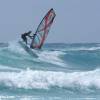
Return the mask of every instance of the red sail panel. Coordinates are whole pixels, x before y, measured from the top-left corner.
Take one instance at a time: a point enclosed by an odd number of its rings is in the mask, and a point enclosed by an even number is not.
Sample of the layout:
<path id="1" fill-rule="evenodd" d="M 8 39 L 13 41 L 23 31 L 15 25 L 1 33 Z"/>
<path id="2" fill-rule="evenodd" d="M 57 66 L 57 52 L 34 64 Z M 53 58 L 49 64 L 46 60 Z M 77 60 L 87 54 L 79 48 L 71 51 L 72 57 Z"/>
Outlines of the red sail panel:
<path id="1" fill-rule="evenodd" d="M 39 25 L 35 33 L 36 34 L 32 40 L 31 44 L 31 48 L 41 48 L 47 36 L 51 26 L 56 15 L 53 9 L 50 9 L 43 19 L 42 20 Z"/>

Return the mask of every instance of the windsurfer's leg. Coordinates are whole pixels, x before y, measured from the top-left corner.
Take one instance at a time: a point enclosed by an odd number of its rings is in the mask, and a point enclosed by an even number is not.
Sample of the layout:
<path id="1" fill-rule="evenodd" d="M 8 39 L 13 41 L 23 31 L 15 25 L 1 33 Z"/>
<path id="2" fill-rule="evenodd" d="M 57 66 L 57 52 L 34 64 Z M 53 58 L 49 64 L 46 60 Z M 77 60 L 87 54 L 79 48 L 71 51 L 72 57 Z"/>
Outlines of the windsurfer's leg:
<path id="1" fill-rule="evenodd" d="M 25 39 L 25 43 L 27 44 L 27 39 Z"/>

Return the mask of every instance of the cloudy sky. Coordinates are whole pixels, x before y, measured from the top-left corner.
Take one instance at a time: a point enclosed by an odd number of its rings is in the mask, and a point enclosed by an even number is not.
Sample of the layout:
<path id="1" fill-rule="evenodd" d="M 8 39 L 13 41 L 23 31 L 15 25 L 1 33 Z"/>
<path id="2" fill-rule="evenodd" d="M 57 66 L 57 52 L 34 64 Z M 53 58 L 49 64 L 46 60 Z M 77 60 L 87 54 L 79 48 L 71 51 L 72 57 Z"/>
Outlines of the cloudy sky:
<path id="1" fill-rule="evenodd" d="M 46 42 L 62 42 L 66 43 L 87 42 L 100 42 L 100 0 L 0 0 L 0 42 L 6 42 L 16 40 L 20 40 L 20 37 L 21 33 L 28 32 L 26 31 L 32 30 L 33 32 L 34 33 L 37 27 L 41 20 L 50 8 L 54 8 L 55 11 L 57 16 L 56 17 L 53 24 L 47 39 L 46 38 Z"/>

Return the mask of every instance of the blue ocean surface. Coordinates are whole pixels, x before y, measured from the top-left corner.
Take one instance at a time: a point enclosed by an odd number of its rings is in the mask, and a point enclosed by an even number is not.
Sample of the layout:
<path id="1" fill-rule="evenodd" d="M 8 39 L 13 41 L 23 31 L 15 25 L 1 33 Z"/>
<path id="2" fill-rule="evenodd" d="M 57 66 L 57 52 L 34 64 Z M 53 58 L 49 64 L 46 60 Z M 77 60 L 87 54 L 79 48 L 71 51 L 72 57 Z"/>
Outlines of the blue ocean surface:
<path id="1" fill-rule="evenodd" d="M 43 50 L 33 50 L 34 53 L 38 56 L 37 58 L 33 56 L 32 56 L 25 51 L 18 42 L 11 42 L 9 43 L 0 43 L 0 100 L 100 100 L 100 44 L 98 43 L 76 43 L 71 44 L 57 43 L 49 43 L 44 45 L 42 49 Z"/>

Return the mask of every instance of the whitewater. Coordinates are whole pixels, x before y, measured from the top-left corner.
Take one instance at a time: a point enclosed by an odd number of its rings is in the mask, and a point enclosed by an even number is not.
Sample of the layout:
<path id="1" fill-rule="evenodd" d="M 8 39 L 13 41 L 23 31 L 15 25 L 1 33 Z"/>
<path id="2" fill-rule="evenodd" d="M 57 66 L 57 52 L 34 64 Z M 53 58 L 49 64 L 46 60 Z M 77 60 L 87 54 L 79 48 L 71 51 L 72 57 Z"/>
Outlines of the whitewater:
<path id="1" fill-rule="evenodd" d="M 19 43 L 14 41 L 15 42 L 4 43 L 0 43 L 0 100 L 100 100 L 100 44 L 98 43 L 74 43 L 70 44 L 58 43 L 49 43 L 44 45 L 42 49 L 43 50 L 33 50 L 33 52 L 39 57 L 35 57 L 29 54 L 23 49 Z"/>

